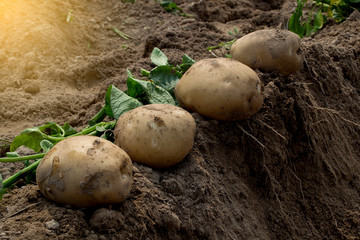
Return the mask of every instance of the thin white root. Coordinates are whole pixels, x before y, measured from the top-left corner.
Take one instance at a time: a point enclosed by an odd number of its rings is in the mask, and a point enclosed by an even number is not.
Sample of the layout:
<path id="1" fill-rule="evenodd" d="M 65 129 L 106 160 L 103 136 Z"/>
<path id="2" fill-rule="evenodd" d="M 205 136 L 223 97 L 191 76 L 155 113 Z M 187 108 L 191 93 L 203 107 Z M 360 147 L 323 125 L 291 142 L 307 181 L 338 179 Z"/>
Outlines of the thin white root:
<path id="1" fill-rule="evenodd" d="M 238 124 L 237 125 L 244 133 L 250 137 L 255 141 L 262 147 L 267 150 L 269 149 L 257 139 L 251 134 L 249 133 L 245 130 Z"/>
<path id="2" fill-rule="evenodd" d="M 267 124 L 261 120 L 258 120 L 258 121 L 270 129 L 274 132 L 285 141 L 287 141 L 287 139 L 272 127 Z"/>

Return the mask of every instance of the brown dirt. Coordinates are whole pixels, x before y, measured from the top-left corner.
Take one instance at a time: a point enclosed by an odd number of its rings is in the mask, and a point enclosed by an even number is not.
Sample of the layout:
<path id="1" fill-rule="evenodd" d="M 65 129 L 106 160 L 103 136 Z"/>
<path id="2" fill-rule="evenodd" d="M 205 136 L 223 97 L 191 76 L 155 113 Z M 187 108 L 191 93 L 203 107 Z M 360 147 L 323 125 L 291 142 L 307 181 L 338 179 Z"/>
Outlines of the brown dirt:
<path id="1" fill-rule="evenodd" d="M 360 13 L 355 13 L 343 24 L 330 23 L 315 36 L 301 40 L 305 60 L 302 70 L 288 77 L 275 73 L 257 72 L 264 83 L 266 96 L 263 108 L 251 119 L 238 122 L 222 122 L 204 118 L 193 112 L 197 125 L 197 133 L 193 150 L 177 167 L 160 171 L 134 163 L 134 183 L 130 198 L 122 204 L 88 209 L 74 209 L 55 204 L 43 198 L 35 184 L 17 187 L 4 196 L 0 209 L 0 239 L 360 239 L 360 36 Z M 198 16 L 194 18 L 186 18 L 167 13 L 152 0 L 137 0 L 135 4 L 112 0 L 61 0 L 45 1 L 5 0 L 0 3 L 0 123 L 0 138 L 10 140 L 24 128 L 41 124 L 47 121 L 68 122 L 77 127 L 83 126 L 102 106 L 106 88 L 110 83 L 125 90 L 126 68 L 138 75 L 141 68 L 152 69 L 148 54 L 157 46 L 166 53 L 172 63 L 178 63 L 181 56 L 186 53 L 196 60 L 213 57 L 205 48 L 233 39 L 227 32 L 235 27 L 240 31 L 236 38 L 255 30 L 271 28 L 284 28 L 295 5 L 294 1 L 216 0 L 199 1 L 181 0 L 176 1 L 186 12 Z M 5 177 L 13 174 L 16 164 L 1 164 L 0 172 Z M 108 29 L 114 26 L 132 36 L 133 40 L 124 40 Z M 213 53 L 221 57 L 226 51 L 218 50 Z M 73 17 L 68 23 L 65 18 L 71 12 Z"/>

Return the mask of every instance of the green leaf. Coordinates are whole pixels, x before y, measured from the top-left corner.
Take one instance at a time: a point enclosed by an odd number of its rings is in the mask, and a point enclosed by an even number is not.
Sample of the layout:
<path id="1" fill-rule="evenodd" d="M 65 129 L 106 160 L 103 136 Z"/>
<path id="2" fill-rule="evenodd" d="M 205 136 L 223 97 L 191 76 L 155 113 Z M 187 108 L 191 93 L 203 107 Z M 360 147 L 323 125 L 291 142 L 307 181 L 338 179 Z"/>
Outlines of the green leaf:
<path id="1" fill-rule="evenodd" d="M 19 135 L 15 137 L 10 147 L 10 151 L 12 152 L 16 150 L 17 148 L 21 146 L 25 146 L 29 148 L 34 150 L 35 152 L 39 152 L 41 149 L 40 142 L 45 139 L 44 135 L 45 134 L 41 132 L 39 128 L 35 127 L 31 128 L 29 128 L 22 131 Z"/>
<path id="2" fill-rule="evenodd" d="M 153 80 L 156 85 L 161 87 L 168 91 L 173 91 L 177 83 L 182 76 L 182 74 L 171 67 L 169 66 L 160 66 L 151 70 L 150 75 L 150 79 Z"/>
<path id="3" fill-rule="evenodd" d="M 184 54 L 182 58 L 183 65 L 184 64 L 193 64 L 197 62 L 194 60 L 186 54 Z"/>
<path id="4" fill-rule="evenodd" d="M 104 126 L 97 126 L 96 129 L 96 131 L 101 132 L 102 132 L 106 131 L 106 127 Z"/>
<path id="5" fill-rule="evenodd" d="M 360 0 L 350 0 L 351 3 L 360 3 Z"/>
<path id="6" fill-rule="evenodd" d="M 316 13 L 314 20 L 314 27 L 317 29 L 321 29 L 323 26 L 324 20 L 321 9 Z"/>
<path id="7" fill-rule="evenodd" d="M 305 28 L 305 36 L 309 36 L 313 33 L 316 32 L 316 29 L 311 25 L 310 20 L 309 18 L 309 21 L 308 21 L 304 24 Z"/>
<path id="8" fill-rule="evenodd" d="M 139 70 L 141 71 L 141 75 L 145 77 L 148 77 L 150 73 L 150 72 L 144 69 Z"/>
<path id="9" fill-rule="evenodd" d="M 134 109 L 139 106 L 144 105 L 136 99 L 132 97 L 129 96 L 114 86 L 110 85 L 106 93 L 105 100 L 105 111 L 108 116 L 113 117 L 117 119 L 124 113 L 133 109 Z"/>
<path id="10" fill-rule="evenodd" d="M 152 52 L 150 58 L 153 63 L 158 66 L 169 65 L 168 59 L 166 55 L 158 48 L 155 47 Z"/>
<path id="11" fill-rule="evenodd" d="M 128 81 L 127 79 L 128 86 L 136 86 L 136 88 L 141 89 L 145 93 L 146 101 L 151 104 L 157 103 L 162 104 L 170 104 L 175 105 L 175 101 L 169 92 L 164 89 L 164 88 L 160 87 L 149 81 L 140 80 L 129 76 Z"/>
<path id="12" fill-rule="evenodd" d="M 47 140 L 42 140 L 40 143 L 41 148 L 45 151 L 43 152 L 48 152 L 54 145 L 53 143 Z"/>
<path id="13" fill-rule="evenodd" d="M 295 12 L 291 15 L 288 26 L 289 30 L 295 33 L 301 38 L 304 36 L 304 32 L 305 30 L 301 24 L 301 22 L 300 21 L 303 14 L 302 11 L 304 3 L 303 0 L 297 0 L 297 6 Z"/>
<path id="14" fill-rule="evenodd" d="M 188 56 L 189 55 L 184 54 L 182 58 L 182 64 L 179 66 L 182 72 L 181 72 L 182 74 L 186 72 L 194 63 L 195 63 L 197 62 Z"/>
<path id="15" fill-rule="evenodd" d="M 16 152 L 7 152 L 6 155 L 8 157 L 19 157 L 18 153 Z"/>
<path id="16" fill-rule="evenodd" d="M 128 79 L 127 82 L 127 93 L 128 95 L 141 101 L 145 99 L 146 97 L 146 91 L 143 86 L 139 85 L 138 82 L 134 81 L 131 81 L 131 79 L 135 79 L 135 78 L 129 70 L 127 70 Z"/>
<path id="17" fill-rule="evenodd" d="M 169 0 L 160 0 L 160 5 L 168 12 L 176 12 L 177 10 L 181 12 L 182 10 L 181 8 L 177 6 L 178 5 L 173 2 Z"/>
<path id="18" fill-rule="evenodd" d="M 77 130 L 72 127 L 71 126 L 69 123 L 65 122 L 64 126 L 62 127 L 64 131 L 65 132 L 64 137 L 72 135 L 77 133 Z"/>
<path id="19" fill-rule="evenodd" d="M 63 137 L 65 133 L 65 132 L 61 126 L 53 122 L 47 122 L 47 124 L 41 126 L 35 127 L 39 129 L 39 131 L 47 135 L 59 137 Z"/>

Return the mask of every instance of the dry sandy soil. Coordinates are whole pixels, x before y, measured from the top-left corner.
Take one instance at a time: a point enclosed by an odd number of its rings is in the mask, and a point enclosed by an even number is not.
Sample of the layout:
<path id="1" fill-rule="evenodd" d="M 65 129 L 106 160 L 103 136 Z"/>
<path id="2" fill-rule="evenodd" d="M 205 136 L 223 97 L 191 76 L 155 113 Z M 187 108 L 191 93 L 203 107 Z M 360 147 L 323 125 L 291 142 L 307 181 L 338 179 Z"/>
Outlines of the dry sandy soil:
<path id="1" fill-rule="evenodd" d="M 360 14 L 356 11 L 342 24 L 331 23 L 312 37 L 303 39 L 301 48 L 305 58 L 301 71 L 287 77 L 275 72 L 256 71 L 265 85 L 265 101 L 261 110 L 252 119 L 236 122 L 221 122 L 205 118 L 193 113 L 197 123 L 197 131 L 194 148 L 182 163 L 170 169 L 158 170 L 134 164 L 134 184 L 130 196 L 123 204 L 86 209 L 75 209 L 58 205 L 43 198 L 35 184 L 18 185 L 3 197 L 0 207 L 0 239 L 224 239 L 360 239 Z M 275 0 L 266 1 L 250 0 L 201 0 L 180 0 L 174 1 L 187 13 L 196 17 L 188 18 L 165 12 L 154 0 L 138 0 L 133 4 L 117 0 L 2 0 L 0 6 L 0 139 L 10 140 L 23 129 L 50 121 L 61 123 L 68 122 L 78 128 L 85 126 L 90 118 L 102 107 L 106 90 L 110 83 L 125 91 L 126 68 L 139 75 L 141 68 L 149 69 L 153 67 L 148 55 L 156 46 L 166 53 L 173 64 L 179 63 L 182 55 L 187 54 L 195 60 L 214 57 L 206 48 L 234 38 L 227 33 L 238 28 L 237 38 L 258 29 L 284 28 L 297 1 Z M 0 172 L 5 179 L 20 166 L 14 164 L 0 164 Z M 134 38 L 126 40 L 113 33 L 110 27 L 116 27 Z M 218 49 L 215 54 L 222 57 L 227 51 Z"/>

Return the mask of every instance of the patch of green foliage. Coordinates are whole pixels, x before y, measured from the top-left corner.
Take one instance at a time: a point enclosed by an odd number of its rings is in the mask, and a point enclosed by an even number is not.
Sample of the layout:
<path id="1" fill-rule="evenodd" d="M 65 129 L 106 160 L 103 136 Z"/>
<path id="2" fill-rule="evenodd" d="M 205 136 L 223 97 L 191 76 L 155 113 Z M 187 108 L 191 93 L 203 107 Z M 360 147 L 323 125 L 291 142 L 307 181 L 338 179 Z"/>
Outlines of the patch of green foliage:
<path id="1" fill-rule="evenodd" d="M 171 13 L 179 15 L 185 17 L 196 17 L 190 14 L 187 14 L 183 12 L 182 8 L 181 8 L 174 2 L 170 0 L 156 0 L 154 1 L 159 2 L 160 6 L 164 8 L 167 12 L 171 12 Z"/>
<path id="2" fill-rule="evenodd" d="M 329 19 L 333 19 L 337 22 L 342 22 L 347 19 L 355 9 L 360 10 L 360 0 L 316 0 L 312 1 L 302 0 L 297 0 L 297 6 L 289 21 L 289 25 L 288 26 L 289 30 L 295 33 L 300 37 L 309 36 L 316 32 L 324 26 Z M 306 17 L 304 15 L 304 10 L 308 10 L 309 12 Z"/>
<path id="3" fill-rule="evenodd" d="M 213 51 L 213 50 L 217 49 L 224 48 L 228 51 L 229 51 L 234 43 L 237 39 L 233 39 L 233 40 L 226 42 L 222 42 L 215 46 L 213 46 L 207 47 L 207 50 L 214 55 Z M 229 58 L 233 57 L 229 54 L 224 55 Z M 215 55 L 217 58 L 218 56 Z"/>
<path id="4" fill-rule="evenodd" d="M 35 176 L 34 173 L 40 161 L 51 148 L 57 143 L 69 137 L 84 135 L 89 135 L 98 136 L 113 141 L 113 130 L 119 117 L 126 112 L 145 104 L 159 103 L 176 105 L 174 90 L 176 84 L 182 76 L 191 66 L 195 61 L 185 54 L 180 65 L 171 65 L 168 60 L 167 56 L 158 48 L 154 48 L 150 58 L 153 63 L 156 67 L 149 71 L 142 69 L 140 74 L 147 79 L 142 80 L 137 78 L 127 69 L 127 90 L 124 92 L 112 85 L 109 86 L 105 95 L 105 105 L 89 122 L 88 126 L 78 132 L 66 122 L 63 126 L 53 122 L 48 122 L 44 125 L 28 128 L 24 130 L 12 140 L 11 144 L 6 141 L 0 146 L 9 147 L 10 152 L 7 152 L 6 157 L 0 158 L 0 162 L 15 162 L 22 161 L 26 165 L 23 169 L 7 179 L 3 180 L 0 174 L 0 200 L 5 191 L 18 181 L 23 178 L 27 184 Z M 19 156 L 15 151 L 21 146 L 25 146 L 35 151 L 36 154 L 25 156 Z M 114 119 L 113 121 L 103 122 L 106 117 Z"/>

